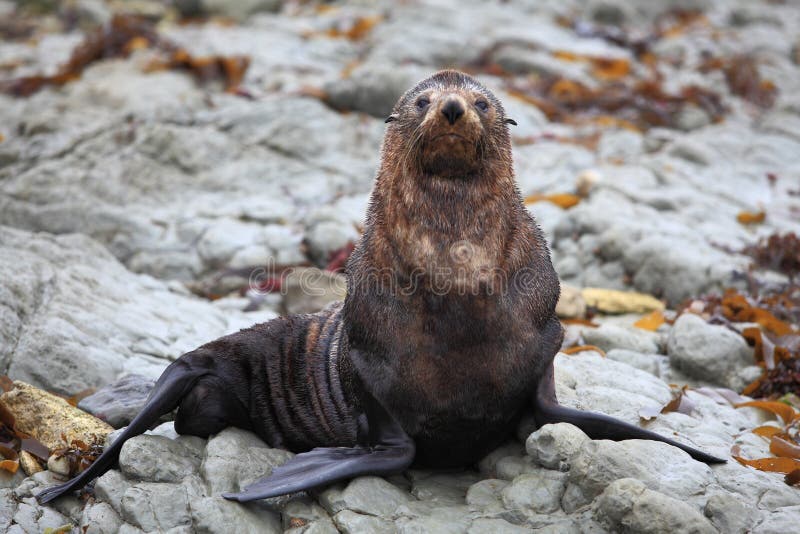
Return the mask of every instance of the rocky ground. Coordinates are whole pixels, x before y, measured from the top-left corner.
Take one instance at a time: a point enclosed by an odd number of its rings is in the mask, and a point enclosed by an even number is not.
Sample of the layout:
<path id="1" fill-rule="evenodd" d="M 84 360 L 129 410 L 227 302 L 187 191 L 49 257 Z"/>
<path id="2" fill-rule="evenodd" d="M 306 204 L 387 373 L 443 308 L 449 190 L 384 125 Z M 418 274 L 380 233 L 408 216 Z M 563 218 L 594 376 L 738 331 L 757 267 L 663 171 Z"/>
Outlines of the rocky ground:
<path id="1" fill-rule="evenodd" d="M 239 87 L 226 93 L 219 83 L 200 84 L 186 71 L 152 68 L 153 49 L 133 46 L 131 55 L 94 62 L 74 82 L 21 97 L 0 93 L 0 373 L 66 396 L 137 374 L 136 399 L 171 359 L 210 339 L 288 311 L 312 310 L 323 302 L 302 296 L 287 280 L 285 295 L 244 290 L 265 264 L 321 267 L 359 235 L 387 115 L 400 93 L 439 67 L 459 67 L 475 73 L 497 93 L 518 125 L 513 131 L 516 177 L 530 209 L 548 235 L 558 276 L 570 286 L 635 290 L 654 295 L 672 308 L 708 292 L 746 285 L 750 258 L 738 251 L 775 232 L 800 232 L 800 4 L 793 1 L 674 0 L 666 1 L 351 2 L 322 6 L 301 2 L 173 2 L 79 0 L 63 3 L 59 19 L 45 2 L 18 2 L 46 13 L 25 19 L 16 3 L 0 0 L 0 17 L 32 24 L 23 38 L 0 26 L 0 81 L 57 70 L 83 38 L 83 30 L 109 21 L 113 12 L 133 11 L 158 21 L 158 32 L 195 55 L 247 55 L 251 62 Z M 307 497 L 246 505 L 225 502 L 217 495 L 240 488 L 289 456 L 234 428 L 206 440 L 176 436 L 169 423 L 125 445 L 119 467 L 98 480 L 92 497 L 41 507 L 31 497 L 56 475 L 0 472 L 0 529 L 25 533 L 71 525 L 83 532 L 336 532 L 792 532 L 800 521 L 800 489 L 784 484 L 782 475 L 754 470 L 733 461 L 712 468 L 660 443 L 590 441 L 575 427 L 562 424 L 534 430 L 526 420 L 514 441 L 491 454 L 473 470 L 441 473 L 414 470 L 388 479 L 366 476 Z M 595 317 L 600 328 L 572 325 L 568 336 L 604 350 L 556 357 L 557 389 L 562 403 L 642 424 L 641 410 L 661 407 L 673 397 L 668 383 L 720 386 L 739 390 L 759 375 L 750 346 L 736 332 L 687 313 L 652 332 L 631 326 L 642 314 Z M 760 424 L 777 425 L 766 411 L 741 408 L 689 389 L 693 411 L 658 414 L 645 426 L 726 458 L 735 444 L 748 459 L 770 456 L 767 441 L 747 431 Z M 685 100 L 647 107 L 647 92 L 633 92 L 617 110 L 580 108 L 581 95 L 602 90 L 609 81 L 645 78 L 653 67 L 664 90 Z M 570 79 L 571 104 L 555 109 L 535 91 L 536 78 Z M 82 404 L 96 413 L 113 405 L 116 427 L 137 404 L 112 395 Z M 755 66 L 743 80 L 731 66 L 715 68 L 708 58 Z M 786 282 L 784 275 L 758 269 L 752 274 L 762 285 Z M 596 24 L 624 27 L 623 37 L 598 33 Z M 553 194 L 570 195 L 568 204 L 535 200 Z M 203 23 L 178 24 L 179 9 Z"/>

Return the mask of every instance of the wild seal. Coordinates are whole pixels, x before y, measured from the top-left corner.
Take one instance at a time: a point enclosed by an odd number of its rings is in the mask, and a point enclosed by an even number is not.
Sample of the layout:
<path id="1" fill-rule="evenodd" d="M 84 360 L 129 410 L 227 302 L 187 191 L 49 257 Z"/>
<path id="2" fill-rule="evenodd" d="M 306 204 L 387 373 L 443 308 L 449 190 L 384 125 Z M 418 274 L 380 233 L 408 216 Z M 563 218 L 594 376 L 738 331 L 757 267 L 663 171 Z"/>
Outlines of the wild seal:
<path id="1" fill-rule="evenodd" d="M 456 71 L 441 71 L 420 83 L 401 97 L 389 118 L 382 150 L 382 160 L 368 210 L 364 234 L 347 264 L 348 293 L 344 303 L 313 315 L 282 317 L 221 338 L 180 357 L 163 372 L 145 408 L 110 447 L 81 475 L 37 495 L 42 503 L 81 487 L 113 466 L 126 440 L 147 430 L 160 416 L 177 408 L 176 432 L 206 437 L 231 425 L 251 430 L 272 446 L 299 452 L 294 458 L 239 493 L 225 494 L 226 499 L 249 501 L 310 489 L 358 475 L 395 473 L 415 463 L 440 467 L 472 464 L 507 439 L 524 413 L 533 413 L 537 424 L 569 421 L 596 439 L 651 439 L 677 446 L 698 460 L 711 463 L 724 461 L 662 436 L 600 414 L 582 412 L 557 405 L 552 362 L 562 340 L 562 329 L 554 311 L 560 288 L 543 235 L 523 205 L 514 178 L 507 118 L 499 100 L 474 78 Z"/>

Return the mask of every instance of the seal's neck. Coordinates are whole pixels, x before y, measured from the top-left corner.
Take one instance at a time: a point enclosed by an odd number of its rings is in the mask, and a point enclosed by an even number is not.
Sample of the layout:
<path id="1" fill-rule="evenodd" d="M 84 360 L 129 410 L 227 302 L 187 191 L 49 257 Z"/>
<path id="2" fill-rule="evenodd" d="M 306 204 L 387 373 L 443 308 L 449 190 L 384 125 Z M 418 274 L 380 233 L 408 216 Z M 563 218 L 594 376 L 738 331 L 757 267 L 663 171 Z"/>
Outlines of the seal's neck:
<path id="1" fill-rule="evenodd" d="M 461 177 L 442 177 L 419 174 L 397 169 L 381 169 L 373 193 L 368 216 L 371 222 L 371 231 L 365 236 L 362 244 L 374 263 L 403 275 L 413 272 L 431 273 L 452 267 L 469 270 L 492 269 L 513 269 L 523 264 L 528 246 L 524 233 L 530 227 L 526 222 L 527 215 L 515 185 L 512 166 L 496 162 L 494 167 L 482 169 L 478 174 Z"/>

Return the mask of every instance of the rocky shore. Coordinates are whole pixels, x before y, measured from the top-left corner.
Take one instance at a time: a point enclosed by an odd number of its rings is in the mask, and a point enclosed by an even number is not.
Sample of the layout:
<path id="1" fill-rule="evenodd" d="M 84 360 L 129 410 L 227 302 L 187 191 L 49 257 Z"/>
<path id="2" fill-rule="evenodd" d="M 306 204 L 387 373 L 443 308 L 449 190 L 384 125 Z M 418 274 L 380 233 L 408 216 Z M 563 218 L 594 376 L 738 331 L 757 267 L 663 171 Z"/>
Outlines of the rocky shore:
<path id="1" fill-rule="evenodd" d="M 358 238 L 379 155 L 385 117 L 398 96 L 417 80 L 444 66 L 473 72 L 497 93 L 518 125 L 512 130 L 518 188 L 547 236 L 566 297 L 586 287 L 642 292 L 655 297 L 670 320 L 686 301 L 726 289 L 787 284 L 788 275 L 756 265 L 745 250 L 774 233 L 800 232 L 800 6 L 796 2 L 699 0 L 642 1 L 374 2 L 173 2 L 76 0 L 54 9 L 46 2 L 1 2 L 0 82 L 56 72 L 91 29 L 126 11 L 147 17 L 160 36 L 198 56 L 247 57 L 250 65 L 233 91 L 217 79 L 204 84 L 185 69 L 153 68 L 154 47 L 134 46 L 125 54 L 90 63 L 76 80 L 26 96 L 0 93 L 0 373 L 62 396 L 111 385 L 78 405 L 118 427 L 126 424 L 163 368 L 182 353 L 214 338 L 287 312 L 311 311 L 343 295 L 340 274 L 324 270 L 325 296 L 309 299 L 293 279 L 273 276 L 284 268 L 325 269 Z M 785 484 L 783 475 L 749 468 L 730 458 L 732 449 L 747 458 L 770 457 L 769 441 L 749 431 L 759 426 L 782 426 L 772 413 L 753 407 L 738 408 L 712 391 L 719 386 L 740 392 L 763 372 L 741 332 L 752 323 L 713 324 L 700 314 L 686 313 L 651 330 L 633 326 L 650 308 L 587 316 L 585 298 L 568 313 L 567 341 L 595 347 L 556 358 L 557 393 L 562 404 L 619 417 L 730 460 L 713 468 L 661 443 L 592 441 L 572 425 L 520 425 L 516 438 L 467 471 L 412 471 L 389 478 L 364 477 L 311 494 L 244 505 L 225 501 L 218 494 L 239 489 L 291 456 L 242 430 L 228 429 L 209 439 L 177 436 L 169 422 L 125 445 L 119 467 L 98 479 L 92 494 L 40 507 L 32 497 L 58 475 L 0 471 L 0 531 L 31 533 L 55 529 L 79 532 L 598 532 L 793 532 L 800 523 L 800 488 Z M 690 410 L 659 411 L 676 396 L 669 384 L 686 385 Z M 752 62 L 754 87 L 744 87 L 733 66 Z"/>

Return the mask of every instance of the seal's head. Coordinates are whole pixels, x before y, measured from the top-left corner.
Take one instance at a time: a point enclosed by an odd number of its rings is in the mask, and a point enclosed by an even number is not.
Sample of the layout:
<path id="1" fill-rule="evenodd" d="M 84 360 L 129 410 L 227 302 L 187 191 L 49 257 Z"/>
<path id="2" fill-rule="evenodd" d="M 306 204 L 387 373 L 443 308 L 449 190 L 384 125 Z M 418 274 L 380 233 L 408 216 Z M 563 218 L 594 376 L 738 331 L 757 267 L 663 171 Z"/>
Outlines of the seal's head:
<path id="1" fill-rule="evenodd" d="M 390 123 L 384 150 L 391 150 L 395 147 L 402 147 L 402 152 L 390 159 L 406 167 L 402 170 L 412 174 L 450 178 L 467 178 L 481 174 L 487 165 L 498 163 L 510 164 L 510 146 L 507 123 L 515 124 L 513 120 L 507 118 L 501 104 L 494 94 L 472 77 L 458 71 L 443 70 L 420 82 L 401 97 L 386 122 Z"/>

